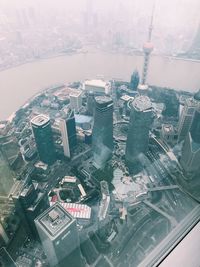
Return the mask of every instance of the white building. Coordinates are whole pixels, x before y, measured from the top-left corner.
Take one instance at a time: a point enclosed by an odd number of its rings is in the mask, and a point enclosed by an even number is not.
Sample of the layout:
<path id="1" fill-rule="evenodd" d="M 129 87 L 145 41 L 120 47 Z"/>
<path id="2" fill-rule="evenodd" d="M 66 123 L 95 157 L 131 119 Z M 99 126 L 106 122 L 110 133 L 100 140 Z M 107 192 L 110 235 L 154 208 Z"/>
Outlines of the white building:
<path id="1" fill-rule="evenodd" d="M 93 93 L 98 95 L 101 94 L 105 94 L 109 95 L 111 92 L 111 86 L 110 82 L 108 82 L 101 80 L 86 80 L 83 85 L 83 89 L 87 92 L 90 93 L 88 92 L 93 92 Z"/>
<path id="2" fill-rule="evenodd" d="M 82 104 L 82 91 L 78 90 L 74 90 L 69 94 L 70 98 L 70 105 L 71 109 L 75 111 L 75 112 L 79 112 L 80 108 L 81 110 Z"/>

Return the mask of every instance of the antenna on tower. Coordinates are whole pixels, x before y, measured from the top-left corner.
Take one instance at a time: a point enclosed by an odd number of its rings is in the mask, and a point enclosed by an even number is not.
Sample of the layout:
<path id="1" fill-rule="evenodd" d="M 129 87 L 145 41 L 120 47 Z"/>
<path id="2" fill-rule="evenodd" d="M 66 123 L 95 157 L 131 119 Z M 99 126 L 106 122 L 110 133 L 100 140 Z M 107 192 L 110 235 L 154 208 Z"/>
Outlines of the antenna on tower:
<path id="1" fill-rule="evenodd" d="M 153 23 L 154 15 L 155 11 L 156 1 L 154 1 L 152 12 L 150 26 L 149 27 L 148 38 L 148 42 L 151 42 L 152 33 L 153 27 Z"/>

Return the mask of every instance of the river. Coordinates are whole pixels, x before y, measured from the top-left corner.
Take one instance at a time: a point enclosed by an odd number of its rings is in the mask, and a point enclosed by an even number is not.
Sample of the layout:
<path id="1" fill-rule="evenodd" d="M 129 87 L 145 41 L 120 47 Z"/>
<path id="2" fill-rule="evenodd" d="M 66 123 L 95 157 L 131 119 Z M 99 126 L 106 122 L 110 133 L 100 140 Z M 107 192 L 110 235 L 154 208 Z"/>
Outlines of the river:
<path id="1" fill-rule="evenodd" d="M 50 58 L 29 63 L 0 72 L 0 120 L 5 119 L 25 103 L 28 98 L 37 93 L 41 89 L 57 83 L 79 81 L 89 78 L 95 78 L 99 75 L 103 75 L 107 79 L 116 78 L 126 80 L 130 80 L 130 75 L 135 68 L 137 68 L 141 74 L 143 61 L 143 57 L 138 55 L 134 55 L 114 54 L 102 52 L 93 52 L 95 53 L 76 54 Z M 195 91 L 200 88 L 200 62 L 194 61 L 175 59 L 152 55 L 149 68 L 148 83 L 154 85 L 170 87 L 179 90 Z"/>

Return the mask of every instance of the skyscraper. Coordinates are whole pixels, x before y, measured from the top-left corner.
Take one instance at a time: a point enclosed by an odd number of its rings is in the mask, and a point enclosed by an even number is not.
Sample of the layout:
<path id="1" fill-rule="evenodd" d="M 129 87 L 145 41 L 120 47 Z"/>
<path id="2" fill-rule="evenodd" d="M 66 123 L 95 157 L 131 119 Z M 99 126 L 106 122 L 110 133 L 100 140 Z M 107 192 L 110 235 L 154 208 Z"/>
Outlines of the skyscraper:
<path id="1" fill-rule="evenodd" d="M 184 140 L 188 133 L 192 124 L 193 117 L 195 112 L 196 105 L 196 101 L 192 98 L 190 98 L 186 100 L 184 107 L 181 113 L 180 120 L 179 118 L 178 131 L 178 142 L 180 142 Z"/>
<path id="2" fill-rule="evenodd" d="M 71 266 L 77 267 L 82 266 L 81 261 L 81 256 L 79 248 L 80 243 L 79 240 L 78 231 L 76 221 L 58 202 L 44 212 L 37 218 L 35 220 L 36 227 L 38 231 L 39 236 L 48 260 L 51 267 L 59 266 L 60 267 L 73 267 Z"/>
<path id="3" fill-rule="evenodd" d="M 20 210 L 22 211 L 25 218 L 26 223 L 28 226 L 28 231 L 33 237 L 37 237 L 38 239 L 37 232 L 34 221 L 36 217 L 49 207 L 49 205 L 48 196 L 46 192 L 43 192 L 35 189 L 34 185 L 32 183 L 28 185 L 26 185 L 26 186 L 22 191 L 19 197 L 19 203 L 22 209 Z"/>
<path id="4" fill-rule="evenodd" d="M 94 166 L 97 168 L 103 168 L 105 165 L 108 159 L 112 156 L 113 146 L 113 102 L 111 98 L 106 96 L 97 96 L 99 97 L 95 97 L 95 110 L 94 117 L 93 136 L 92 140 L 93 144 L 93 146 Z"/>
<path id="5" fill-rule="evenodd" d="M 80 108 L 81 110 L 82 104 L 82 91 L 78 90 L 74 90 L 70 93 L 69 97 L 70 95 L 70 105 L 71 109 L 75 111 L 75 112 L 79 112 Z"/>
<path id="6" fill-rule="evenodd" d="M 32 119 L 31 122 L 33 132 L 37 148 L 40 160 L 45 163 L 47 164 L 51 164 L 54 162 L 55 158 L 54 145 L 53 141 L 53 137 L 50 123 L 50 119 L 45 115 L 40 114 Z"/>
<path id="7" fill-rule="evenodd" d="M 200 159 L 200 89 L 194 96 L 195 101 L 196 99 L 197 105 L 192 123 L 189 133 L 188 133 L 183 146 L 182 152 L 182 156 L 180 162 L 184 170 L 189 174 L 194 174 L 198 172 L 199 174 L 200 170 L 200 163 L 199 165 Z"/>
<path id="8" fill-rule="evenodd" d="M 60 121 L 59 123 L 62 140 L 64 155 L 69 158 L 71 157 L 73 148 L 75 147 L 77 142 L 76 133 L 76 129 L 74 113 L 71 109 L 68 109 L 65 115 Z"/>
<path id="9" fill-rule="evenodd" d="M 130 87 L 130 89 L 134 90 L 138 90 L 137 89 L 139 82 L 139 74 L 137 70 L 135 70 L 131 76 Z"/>
<path id="10" fill-rule="evenodd" d="M 91 116 L 92 114 L 93 116 L 94 110 L 94 105 L 95 101 L 94 98 L 94 94 L 91 90 L 91 92 L 88 92 L 87 99 L 87 114 Z"/>
<path id="11" fill-rule="evenodd" d="M 127 139 L 126 148 L 126 152 L 125 156 L 127 165 L 129 168 L 131 172 L 136 172 L 140 169 L 138 167 L 139 159 L 140 155 L 146 152 L 148 148 L 149 136 L 149 132 L 150 126 L 152 122 L 152 105 L 150 99 L 146 96 L 137 96 L 130 105 L 131 105 L 131 112 Z"/>

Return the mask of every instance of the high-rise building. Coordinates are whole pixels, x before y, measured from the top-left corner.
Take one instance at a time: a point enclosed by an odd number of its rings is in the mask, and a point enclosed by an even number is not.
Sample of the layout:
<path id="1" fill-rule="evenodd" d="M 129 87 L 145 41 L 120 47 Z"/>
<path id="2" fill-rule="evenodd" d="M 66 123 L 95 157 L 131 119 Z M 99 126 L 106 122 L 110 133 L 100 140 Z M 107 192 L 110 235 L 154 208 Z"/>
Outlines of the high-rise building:
<path id="1" fill-rule="evenodd" d="M 112 156 L 113 146 L 113 102 L 111 98 L 106 96 L 97 96 L 99 97 L 95 97 L 95 107 L 94 118 L 93 135 L 92 140 L 93 146 L 94 166 L 97 168 L 103 168 L 105 165 L 108 159 Z"/>
<path id="2" fill-rule="evenodd" d="M 31 235 L 35 237 L 37 237 L 37 233 L 34 221 L 36 217 L 40 215 L 43 211 L 47 209 L 49 206 L 48 196 L 47 196 L 46 192 L 42 192 L 35 189 L 34 185 L 31 183 L 25 187 L 22 191 L 19 197 L 19 202 L 21 206 L 26 221 L 26 225 L 28 225 L 28 230 Z"/>
<path id="3" fill-rule="evenodd" d="M 149 132 L 150 126 L 152 122 L 152 104 L 150 100 L 147 96 L 137 96 L 130 105 L 131 105 L 131 111 L 130 118 L 129 127 L 126 146 L 126 154 L 125 156 L 127 165 L 129 168 L 131 172 L 137 172 L 139 169 L 139 163 L 138 165 L 140 155 L 146 153 L 148 149 L 149 136 Z"/>
<path id="4" fill-rule="evenodd" d="M 79 112 L 80 108 L 81 110 L 82 104 L 82 91 L 78 90 L 74 90 L 70 93 L 69 97 L 70 95 L 70 105 L 71 109 L 75 111 L 75 112 Z"/>
<path id="5" fill-rule="evenodd" d="M 135 70 L 131 76 L 130 87 L 130 89 L 134 90 L 138 90 L 137 89 L 139 83 L 139 78 L 140 80 L 139 75 L 139 74 L 137 70 Z"/>
<path id="6" fill-rule="evenodd" d="M 76 131 L 76 127 L 74 114 L 73 110 L 69 109 L 68 109 L 65 115 L 62 119 L 60 119 L 59 125 L 62 139 L 62 143 L 64 152 L 64 156 L 70 158 L 72 154 L 72 152 L 77 143 Z"/>
<path id="7" fill-rule="evenodd" d="M 87 114 L 89 115 L 93 115 L 94 111 L 94 105 L 95 101 L 94 97 L 94 93 L 91 91 L 92 92 L 88 92 L 87 97 Z"/>
<path id="8" fill-rule="evenodd" d="M 48 260 L 51 267 L 59 266 L 60 267 L 73 267 L 71 266 L 77 267 L 82 266 L 81 261 L 81 256 L 79 248 L 80 243 L 76 221 L 59 203 L 56 203 L 40 215 L 35 221 L 36 227 L 38 231 L 39 236 Z"/>
<path id="9" fill-rule="evenodd" d="M 182 156 L 180 162 L 182 166 L 186 173 L 191 174 L 199 173 L 200 171 L 200 163 L 199 165 L 200 159 L 200 89 L 199 92 L 194 95 L 194 100 L 196 101 L 197 105 L 192 123 L 189 133 L 188 133 L 183 146 L 182 152 Z"/>
<path id="10" fill-rule="evenodd" d="M 196 101 L 192 98 L 190 98 L 186 100 L 180 116 L 178 127 L 178 142 L 179 142 L 183 141 L 186 137 L 189 131 L 192 124 L 193 117 L 195 112 L 196 105 Z"/>
<path id="11" fill-rule="evenodd" d="M 47 164 L 51 164 L 54 162 L 55 158 L 55 153 L 53 139 L 52 131 L 49 117 L 48 117 L 45 115 L 40 114 L 32 119 L 31 122 L 33 132 L 37 148 L 40 160 L 45 163 Z"/>

